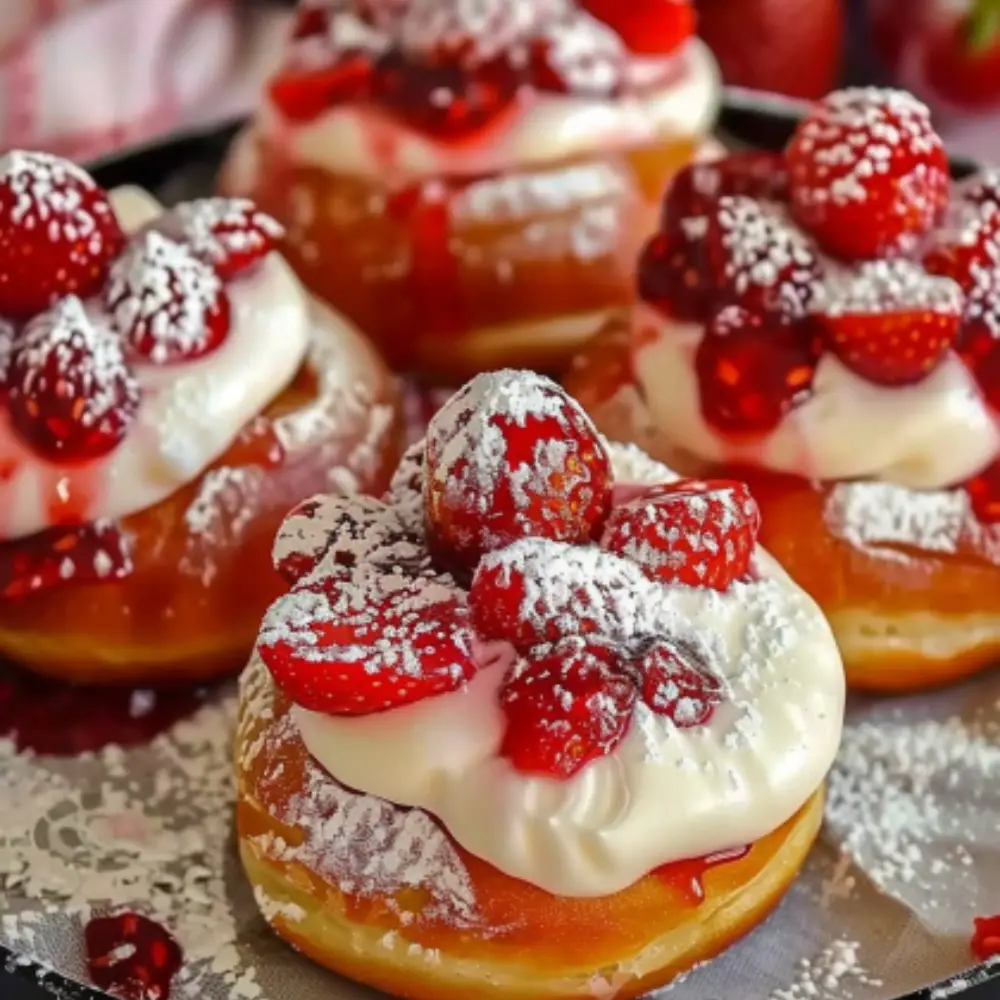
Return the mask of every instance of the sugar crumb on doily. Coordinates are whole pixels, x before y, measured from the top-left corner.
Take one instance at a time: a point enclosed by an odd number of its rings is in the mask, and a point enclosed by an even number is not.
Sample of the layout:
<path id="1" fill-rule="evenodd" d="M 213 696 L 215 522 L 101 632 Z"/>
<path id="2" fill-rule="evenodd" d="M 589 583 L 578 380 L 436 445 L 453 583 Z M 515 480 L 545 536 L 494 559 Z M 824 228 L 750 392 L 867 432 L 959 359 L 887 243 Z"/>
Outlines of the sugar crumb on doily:
<path id="1" fill-rule="evenodd" d="M 789 986 L 773 991 L 768 1000 L 851 1000 L 851 985 L 880 986 L 881 982 L 870 977 L 859 957 L 859 943 L 838 938 L 812 958 L 802 958 L 799 962 L 795 977 Z"/>

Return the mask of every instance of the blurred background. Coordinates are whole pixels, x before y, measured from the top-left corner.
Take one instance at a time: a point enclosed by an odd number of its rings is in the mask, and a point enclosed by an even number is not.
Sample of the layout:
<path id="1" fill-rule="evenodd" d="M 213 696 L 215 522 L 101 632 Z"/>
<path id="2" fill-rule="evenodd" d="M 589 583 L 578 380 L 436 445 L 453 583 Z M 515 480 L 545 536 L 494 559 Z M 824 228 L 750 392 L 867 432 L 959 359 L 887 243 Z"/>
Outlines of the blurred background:
<path id="1" fill-rule="evenodd" d="M 277 0 L 0 0 L 0 149 L 21 146 L 43 147 L 77 158 L 87 158 L 180 129 L 199 126 L 249 110 L 263 78 L 278 59 L 294 4 Z M 985 160 L 1000 160 L 1000 0 L 696 0 L 702 35 L 715 50 L 728 84 L 806 99 L 819 97 L 840 82 L 896 83 L 914 91 L 932 106 L 939 126 L 954 151 Z"/>

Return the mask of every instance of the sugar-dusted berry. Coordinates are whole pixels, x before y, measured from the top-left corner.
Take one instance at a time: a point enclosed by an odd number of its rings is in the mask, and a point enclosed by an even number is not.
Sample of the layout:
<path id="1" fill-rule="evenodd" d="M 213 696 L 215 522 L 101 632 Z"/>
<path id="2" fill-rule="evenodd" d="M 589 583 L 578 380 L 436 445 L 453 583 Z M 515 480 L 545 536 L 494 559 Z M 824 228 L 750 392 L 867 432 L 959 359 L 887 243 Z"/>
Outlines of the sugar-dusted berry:
<path id="1" fill-rule="evenodd" d="M 668 717 L 680 728 L 689 728 L 706 724 L 724 698 L 724 686 L 722 681 L 708 666 L 698 652 L 689 645 L 664 638 L 657 638 L 649 642 L 634 661 L 639 671 L 642 701 L 656 713 Z"/>
<path id="2" fill-rule="evenodd" d="M 838 281 L 828 283 L 818 317 L 830 349 L 850 368 L 865 378 L 880 384 L 901 385 L 919 381 L 935 369 L 956 341 L 963 311 L 963 295 L 958 285 L 949 278 L 930 275 L 918 265 L 905 260 L 867 262 Z"/>
<path id="3" fill-rule="evenodd" d="M 822 349 L 822 341 L 817 324 L 809 317 L 794 323 L 748 311 L 740 306 L 728 306 L 712 316 L 707 324 L 695 358 L 702 415 L 708 424 L 724 433 L 745 434 L 763 434 L 773 430 L 789 410 L 808 398 Z"/>
<path id="4" fill-rule="evenodd" d="M 800 123 L 787 149 L 792 212 L 828 252 L 849 259 L 870 259 L 907 251 L 940 220 L 946 206 L 949 189 L 949 169 L 943 144 L 933 129 L 927 107 L 906 92 L 885 89 L 857 88 L 834 92 L 816 106 Z"/>
<path id="5" fill-rule="evenodd" d="M 334 715 L 370 714 L 456 689 L 477 670 L 471 649 L 472 633 L 464 595 L 445 580 L 425 579 L 368 566 L 342 580 L 339 576 L 303 581 L 271 606 L 264 618 L 258 644 L 261 657 L 277 683 L 299 706 Z"/>
<path id="6" fill-rule="evenodd" d="M 585 96 L 611 97 L 617 94 L 623 83 L 626 71 L 627 53 L 620 37 L 604 25 L 587 16 L 577 12 L 546 25 L 532 42 L 530 49 L 530 73 L 532 85 L 541 90 Z"/>
<path id="7" fill-rule="evenodd" d="M 282 226 L 247 199 L 210 197 L 179 204 L 168 213 L 162 224 L 164 229 L 186 246 L 201 260 L 210 265 L 220 278 L 228 280 L 251 267 L 273 250 L 284 231 Z"/>
<path id="8" fill-rule="evenodd" d="M 425 493 L 428 536 L 439 557 L 470 570 L 484 553 L 503 547 L 523 537 L 534 536 L 572 543 L 588 541 L 600 530 L 609 508 L 612 476 L 608 454 L 591 421 L 579 405 L 551 380 L 534 373 L 507 370 L 476 376 L 431 419 L 426 440 Z"/>
<path id="9" fill-rule="evenodd" d="M 703 237 L 708 224 L 706 219 L 696 217 L 688 220 L 688 230 L 673 234 L 661 233 L 652 237 L 644 247 L 638 264 L 638 292 L 643 301 L 653 306 L 665 315 L 684 321 L 703 321 L 711 312 L 714 290 L 702 261 Z"/>
<path id="10" fill-rule="evenodd" d="M 105 278 L 110 261 L 119 253 L 125 238 L 105 192 L 82 169 L 68 161 L 45 153 L 14 151 L 0 157 L 0 315 L 23 320 L 45 309 L 59 297 L 71 293 L 85 298 L 99 290 Z"/>
<path id="11" fill-rule="evenodd" d="M 230 326 L 230 303 L 218 274 L 189 249 L 156 231 L 150 230 L 137 237 L 112 267 L 104 295 L 106 304 L 130 351 L 156 364 L 166 364 L 198 358 L 220 346 L 228 334 Z"/>
<path id="12" fill-rule="evenodd" d="M 718 303 L 737 303 L 754 312 L 779 315 L 795 320 L 805 315 L 813 299 L 820 276 L 820 266 L 816 249 L 811 239 L 795 225 L 783 206 L 743 196 L 723 196 L 709 219 L 705 240 L 705 258 Z"/>
<path id="13" fill-rule="evenodd" d="M 99 456 L 113 449 L 124 437 L 138 409 L 140 397 L 139 387 L 126 365 L 120 343 L 103 315 L 85 310 L 82 301 L 69 295 L 28 323 L 14 345 L 8 376 L 8 403 L 13 423 L 24 439 L 45 456 L 62 461 L 81 461 Z"/>
<path id="14" fill-rule="evenodd" d="M 634 501 L 615 508 L 609 518 L 601 542 L 602 547 L 636 563 L 654 581 L 726 590 L 733 581 L 746 577 L 749 572 L 760 521 L 757 505 L 745 484 L 726 480 L 684 480 L 656 487 Z"/>
<path id="15" fill-rule="evenodd" d="M 618 670 L 616 658 L 608 646 L 598 641 L 568 640 L 518 664 L 505 680 L 500 692 L 500 703 L 507 725 L 500 751 L 522 773 L 567 779 L 592 761 L 609 753 L 617 746 L 628 728 L 637 694 L 633 683 Z"/>
<path id="16" fill-rule="evenodd" d="M 538 644 L 594 634 L 620 642 L 632 636 L 640 626 L 643 612 L 642 601 L 649 588 L 639 566 L 593 546 L 576 546 L 531 537 L 484 556 L 476 570 L 468 597 L 475 630 L 485 639 L 508 641 L 525 651 Z"/>

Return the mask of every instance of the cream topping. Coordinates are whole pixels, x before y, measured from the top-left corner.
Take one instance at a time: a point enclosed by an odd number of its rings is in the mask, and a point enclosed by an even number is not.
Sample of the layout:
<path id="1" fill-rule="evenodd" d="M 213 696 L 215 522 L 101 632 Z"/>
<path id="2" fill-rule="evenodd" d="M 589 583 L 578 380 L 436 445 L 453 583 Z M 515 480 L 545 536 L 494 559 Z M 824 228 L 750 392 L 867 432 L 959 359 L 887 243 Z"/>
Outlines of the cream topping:
<path id="1" fill-rule="evenodd" d="M 394 181 L 441 175 L 480 175 L 559 162 L 602 151 L 640 146 L 663 139 L 697 139 L 712 127 L 720 99 L 721 83 L 715 60 L 703 42 L 693 37 L 678 55 L 679 76 L 663 86 L 612 100 L 537 93 L 517 104 L 507 118 L 472 141 L 442 142 L 410 128 L 371 105 L 349 104 L 334 107 L 309 123 L 291 123 L 269 101 L 261 108 L 255 128 L 259 136 L 278 145 L 281 154 L 300 164 L 363 177 Z"/>
<path id="2" fill-rule="evenodd" d="M 6 412 L 0 414 L 0 467 L 13 470 L 0 481 L 0 540 L 27 536 L 58 523 L 57 511 L 71 509 L 76 519 L 118 518 L 151 507 L 190 482 L 226 451 L 243 426 L 278 396 L 295 375 L 306 353 L 310 332 L 310 299 L 281 256 L 272 253 L 248 275 L 226 283 L 232 307 L 232 325 L 226 341 L 208 356 L 185 364 L 158 366 L 134 361 L 130 364 L 143 393 L 138 413 L 123 441 L 107 455 L 83 465 L 62 465 L 42 459 L 15 433 Z M 160 215 L 159 203 L 139 189 L 129 187 L 111 193 L 112 202 L 127 233 L 136 231 Z"/>
<path id="3" fill-rule="evenodd" d="M 635 372 L 654 427 L 674 446 L 707 461 L 746 462 L 776 471 L 825 480 L 871 478 L 915 489 L 935 489 L 970 478 L 991 462 L 1000 450 L 999 426 L 962 361 L 951 353 L 929 377 L 914 385 L 888 388 L 871 383 L 850 371 L 831 353 L 824 354 L 817 367 L 811 397 L 787 413 L 776 429 L 763 437 L 741 442 L 714 430 L 703 418 L 694 358 L 704 327 L 667 319 L 650 307 L 641 304 L 634 312 Z"/>
<path id="4" fill-rule="evenodd" d="M 462 689 L 401 708 L 362 717 L 332 717 L 294 707 L 292 716 L 310 752 L 339 782 L 402 805 L 419 807 L 435 815 L 463 848 L 509 874 L 556 894 L 581 897 L 606 895 L 625 888 L 659 865 L 748 844 L 774 830 L 800 808 L 823 780 L 839 743 L 844 705 L 844 674 L 833 637 L 818 608 L 761 549 L 755 556 L 760 579 L 725 592 L 662 586 L 654 612 L 665 633 L 689 639 L 710 652 L 710 666 L 724 681 L 728 695 L 707 726 L 685 730 L 638 704 L 626 737 L 614 751 L 565 780 L 526 776 L 497 753 L 506 726 L 496 695 L 512 652 L 501 646 L 478 650 L 480 672 Z M 633 449 L 615 446 L 612 453 L 619 482 L 654 483 L 675 478 L 672 472 Z"/>

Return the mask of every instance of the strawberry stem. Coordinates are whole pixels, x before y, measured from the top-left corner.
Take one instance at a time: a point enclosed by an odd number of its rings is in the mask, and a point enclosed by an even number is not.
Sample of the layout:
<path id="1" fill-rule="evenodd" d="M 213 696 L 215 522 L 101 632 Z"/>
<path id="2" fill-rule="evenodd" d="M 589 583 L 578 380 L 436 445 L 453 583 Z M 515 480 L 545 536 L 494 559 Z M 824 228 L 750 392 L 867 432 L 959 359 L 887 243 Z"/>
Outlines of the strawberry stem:
<path id="1" fill-rule="evenodd" d="M 995 42 L 1000 31 L 1000 0 L 975 0 L 971 7 L 966 19 L 966 38 L 969 49 L 975 53 L 980 53 L 990 48 Z"/>

